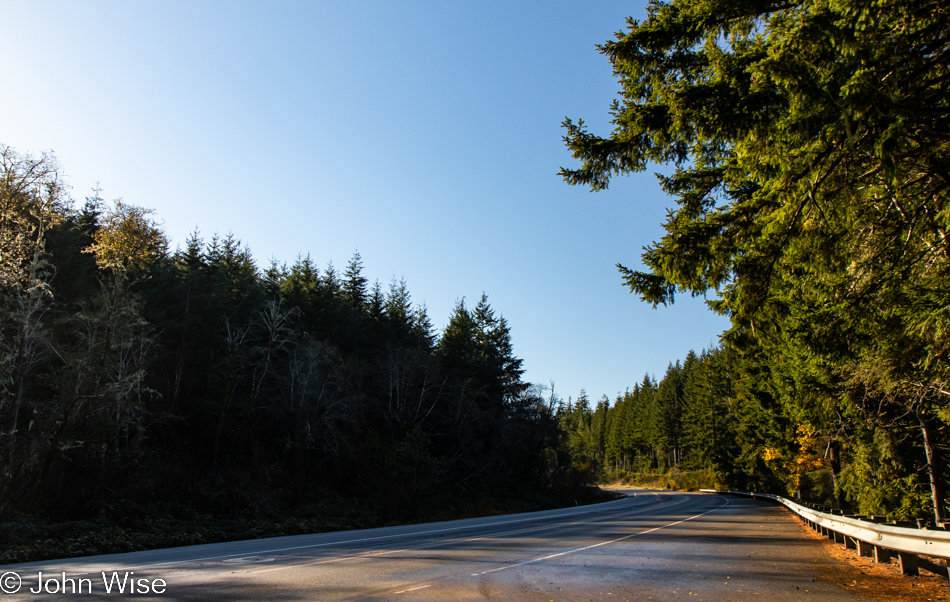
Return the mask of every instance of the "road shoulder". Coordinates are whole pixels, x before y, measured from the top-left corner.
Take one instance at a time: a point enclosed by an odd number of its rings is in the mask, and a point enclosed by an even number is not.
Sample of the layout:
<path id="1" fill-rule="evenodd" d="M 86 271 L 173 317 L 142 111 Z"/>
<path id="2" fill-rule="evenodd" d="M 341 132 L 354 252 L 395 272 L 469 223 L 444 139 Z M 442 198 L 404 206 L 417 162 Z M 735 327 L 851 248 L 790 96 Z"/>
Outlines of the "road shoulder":
<path id="1" fill-rule="evenodd" d="M 878 601 L 895 602 L 919 602 L 931 600 L 950 600 L 950 583 L 947 579 L 922 571 L 919 577 L 902 576 L 896 563 L 886 564 L 876 564 L 869 558 L 860 556 L 853 550 L 849 550 L 810 529 L 800 518 L 789 512 L 801 527 L 805 536 L 815 541 L 818 546 L 818 552 L 827 562 L 820 563 L 823 568 L 818 577 L 819 580 L 834 584 L 842 588 Z"/>

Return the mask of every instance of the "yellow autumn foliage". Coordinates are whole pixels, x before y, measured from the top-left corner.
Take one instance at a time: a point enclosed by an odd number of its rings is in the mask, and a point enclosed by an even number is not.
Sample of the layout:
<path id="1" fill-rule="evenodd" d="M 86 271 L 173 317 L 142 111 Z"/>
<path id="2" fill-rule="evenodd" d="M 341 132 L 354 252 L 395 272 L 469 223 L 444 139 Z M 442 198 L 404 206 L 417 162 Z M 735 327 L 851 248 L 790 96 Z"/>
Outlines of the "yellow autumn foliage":
<path id="1" fill-rule="evenodd" d="M 789 484 L 789 490 L 793 491 L 801 486 L 802 477 L 807 473 L 818 469 L 824 466 L 824 461 L 816 448 L 819 442 L 816 428 L 807 422 L 797 425 L 794 442 L 798 451 L 793 456 L 788 458 L 778 449 L 771 447 L 764 447 L 761 451 L 761 458 L 777 473 L 783 475 L 783 479 Z"/>
<path id="2" fill-rule="evenodd" d="M 116 201 L 113 209 L 101 218 L 99 228 L 94 237 L 94 244 L 87 248 L 86 252 L 94 253 L 98 266 L 102 269 L 111 269 L 117 272 L 132 273 L 142 270 L 158 257 L 165 253 L 167 246 L 167 238 L 151 217 L 152 210 Z"/>

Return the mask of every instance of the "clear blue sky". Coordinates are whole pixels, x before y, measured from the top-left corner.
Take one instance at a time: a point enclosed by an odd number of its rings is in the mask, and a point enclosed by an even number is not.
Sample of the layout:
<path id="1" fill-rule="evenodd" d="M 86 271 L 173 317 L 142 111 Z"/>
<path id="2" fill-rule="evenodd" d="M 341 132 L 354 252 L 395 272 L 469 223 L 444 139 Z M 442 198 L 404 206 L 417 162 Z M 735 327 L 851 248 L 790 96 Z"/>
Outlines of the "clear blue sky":
<path id="1" fill-rule="evenodd" d="M 5 58 L 0 110 L 0 141 L 23 152 L 55 151 L 80 201 L 100 181 L 105 197 L 155 209 L 174 247 L 197 227 L 205 237 L 232 232 L 249 246 L 263 268 L 273 258 L 291 263 L 300 252 L 342 268 L 357 249 L 370 279 L 405 278 L 416 303 L 425 303 L 435 324 L 442 328 L 459 297 L 475 303 L 483 291 L 512 327 L 514 345 L 531 382 L 554 382 L 561 397 L 575 396 L 583 386 L 593 399 L 632 387 L 646 371 L 661 377 L 668 363 L 716 342 L 728 321 L 707 311 L 701 299 L 682 298 L 672 307 L 653 310 L 622 287 L 615 263 L 639 267 L 641 247 L 662 236 L 661 222 L 670 203 L 650 173 L 617 179 L 608 191 L 595 194 L 566 184 L 556 175 L 560 166 L 574 165 L 561 139 L 563 117 L 584 118 L 594 132 L 609 132 L 607 108 L 619 87 L 608 63 L 594 48 L 623 27 L 626 16 L 644 17 L 644 1 L 431 2 L 47 1 L 0 0 L 0 44 Z"/>

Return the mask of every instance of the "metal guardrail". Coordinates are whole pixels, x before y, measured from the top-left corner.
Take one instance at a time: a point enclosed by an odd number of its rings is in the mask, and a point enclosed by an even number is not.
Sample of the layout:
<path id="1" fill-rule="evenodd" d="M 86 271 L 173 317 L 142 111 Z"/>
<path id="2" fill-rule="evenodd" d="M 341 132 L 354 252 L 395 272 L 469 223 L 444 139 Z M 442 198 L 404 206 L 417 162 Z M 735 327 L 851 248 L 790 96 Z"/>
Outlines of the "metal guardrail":
<path id="1" fill-rule="evenodd" d="M 930 571 L 947 576 L 947 568 L 919 559 L 918 555 L 936 558 L 950 559 L 950 532 L 942 529 L 911 528 L 890 524 L 884 524 L 853 517 L 824 512 L 799 504 L 780 496 L 769 494 L 724 490 L 700 489 L 705 493 L 730 494 L 773 500 L 785 506 L 799 516 L 813 529 L 847 547 L 857 549 L 862 556 L 873 556 L 876 562 L 889 562 L 892 552 L 896 552 L 903 574 L 918 575 L 918 564 Z"/>

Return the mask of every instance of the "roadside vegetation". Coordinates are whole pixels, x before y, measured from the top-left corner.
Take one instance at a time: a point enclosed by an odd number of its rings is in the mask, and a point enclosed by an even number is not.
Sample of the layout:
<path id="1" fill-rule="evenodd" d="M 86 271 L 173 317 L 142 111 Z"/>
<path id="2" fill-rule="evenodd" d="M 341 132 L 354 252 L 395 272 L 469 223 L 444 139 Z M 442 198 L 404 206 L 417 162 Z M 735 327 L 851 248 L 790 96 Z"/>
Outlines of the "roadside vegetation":
<path id="1" fill-rule="evenodd" d="M 599 478 L 622 473 L 711 470 L 713 484 L 802 496 L 866 514 L 947 520 L 947 435 L 950 430 L 950 120 L 950 11 L 937 0 L 821 0 L 724 2 L 717 0 L 650 2 L 645 20 L 635 20 L 599 49 L 611 63 L 621 87 L 610 108 L 613 130 L 605 137 L 589 132 L 583 122 L 566 119 L 566 143 L 579 165 L 561 170 L 567 183 L 603 190 L 613 177 L 661 166 L 660 184 L 674 202 L 661 239 L 645 246 L 638 270 L 618 265 L 624 284 L 653 307 L 671 304 L 678 294 L 706 297 L 711 308 L 732 320 L 718 347 L 674 363 L 658 383 L 649 376 L 608 407 L 605 399 L 589 411 L 580 397 L 561 422 L 584 451 L 582 464 Z"/>
<path id="2" fill-rule="evenodd" d="M 662 187 L 674 201 L 662 239 L 646 246 L 638 270 L 618 265 L 624 285 L 654 307 L 672 304 L 677 295 L 705 296 L 711 308 L 732 320 L 718 345 L 672 362 L 660 379 L 648 374 L 614 398 L 561 400 L 550 390 L 524 381 L 507 322 L 487 300 L 457 304 L 441 332 L 402 281 L 369 283 L 357 253 L 342 270 L 301 256 L 292 263 L 260 266 L 236 237 L 193 235 L 174 251 L 149 210 L 92 193 L 81 205 L 73 200 L 54 157 L 0 150 L 0 562 L 523 510 L 598 499 L 590 484 L 620 482 L 675 488 L 723 487 L 791 495 L 864 514 L 946 521 L 950 419 L 950 11 L 938 0 L 669 1 L 649 3 L 648 15 L 600 47 L 621 82 L 609 136 L 591 134 L 582 121 L 565 120 L 565 142 L 579 165 L 561 170 L 567 183 L 603 190 L 613 177 L 660 166 Z"/>
<path id="3" fill-rule="evenodd" d="M 256 265 L 250 250 L 232 235 L 203 239 L 197 232 L 174 251 L 151 211 L 122 201 L 106 202 L 96 190 L 81 203 L 74 202 L 54 156 L 25 154 L 0 145 L 0 552 L 0 562 L 343 528 L 549 507 L 597 497 L 576 480 L 561 445 L 555 407 L 543 389 L 522 381 L 522 361 L 513 354 L 509 324 L 483 296 L 472 305 L 460 300 L 439 333 L 422 305 L 413 302 L 406 282 L 369 283 L 357 253 L 342 270 L 301 256 L 291 264 Z"/>

